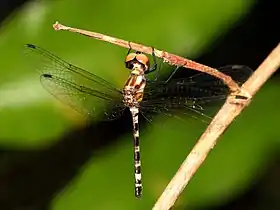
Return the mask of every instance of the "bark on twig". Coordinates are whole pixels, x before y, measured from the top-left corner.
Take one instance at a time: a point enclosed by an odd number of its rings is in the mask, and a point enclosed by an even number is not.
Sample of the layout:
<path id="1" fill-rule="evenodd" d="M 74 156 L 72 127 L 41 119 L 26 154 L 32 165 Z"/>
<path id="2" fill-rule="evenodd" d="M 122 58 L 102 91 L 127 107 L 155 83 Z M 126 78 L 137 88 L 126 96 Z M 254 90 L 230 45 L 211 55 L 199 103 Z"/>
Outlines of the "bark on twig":
<path id="1" fill-rule="evenodd" d="M 167 62 L 171 65 L 181 66 L 184 67 L 207 73 L 220 79 L 230 88 L 231 92 L 236 94 L 243 95 L 247 97 L 251 97 L 247 93 L 242 91 L 237 83 L 229 76 L 215 69 L 188 59 L 167 52 L 154 49 L 154 52 L 157 57 L 162 58 L 166 62 Z M 148 47 L 141 44 L 131 42 L 120 39 L 106 35 L 81 29 L 71 27 L 63 25 L 58 22 L 52 25 L 55 30 L 66 30 L 72 32 L 78 33 L 92 38 L 107 42 L 126 48 L 130 48 L 136 51 L 142 52 L 146 54 L 152 54 L 152 47 Z"/>

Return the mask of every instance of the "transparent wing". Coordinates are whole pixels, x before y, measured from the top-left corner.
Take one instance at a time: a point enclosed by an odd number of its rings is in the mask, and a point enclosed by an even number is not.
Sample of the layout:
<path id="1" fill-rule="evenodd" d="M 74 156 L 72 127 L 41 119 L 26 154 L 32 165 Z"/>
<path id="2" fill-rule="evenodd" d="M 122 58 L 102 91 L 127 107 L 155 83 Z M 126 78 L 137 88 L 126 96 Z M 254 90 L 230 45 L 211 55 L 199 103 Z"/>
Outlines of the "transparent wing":
<path id="1" fill-rule="evenodd" d="M 98 114 L 104 114 L 105 119 L 111 120 L 120 116 L 126 107 L 121 103 L 122 95 L 122 91 L 107 81 L 93 74 L 75 66 L 63 60 L 47 51 L 32 44 L 25 45 L 29 50 L 28 56 L 36 56 L 42 61 L 43 69 L 41 72 L 41 82 L 45 89 L 62 102 L 69 105 L 80 113 L 94 117 Z M 112 110 L 109 112 L 105 111 L 107 110 Z"/>
<path id="2" fill-rule="evenodd" d="M 155 114 L 161 114 L 176 117 L 183 113 L 191 117 L 207 123 L 212 119 L 211 115 L 216 110 L 212 109 L 224 102 L 229 93 L 228 87 L 219 79 L 205 73 L 199 73 L 187 78 L 171 79 L 167 84 L 164 82 L 148 83 L 145 91 L 143 100 L 141 103 L 140 110 L 145 117 L 149 119 Z M 232 77 L 238 84 L 242 84 L 253 72 L 251 69 L 245 66 L 235 65 L 219 68 L 220 71 Z M 210 115 L 210 109 L 212 112 Z"/>

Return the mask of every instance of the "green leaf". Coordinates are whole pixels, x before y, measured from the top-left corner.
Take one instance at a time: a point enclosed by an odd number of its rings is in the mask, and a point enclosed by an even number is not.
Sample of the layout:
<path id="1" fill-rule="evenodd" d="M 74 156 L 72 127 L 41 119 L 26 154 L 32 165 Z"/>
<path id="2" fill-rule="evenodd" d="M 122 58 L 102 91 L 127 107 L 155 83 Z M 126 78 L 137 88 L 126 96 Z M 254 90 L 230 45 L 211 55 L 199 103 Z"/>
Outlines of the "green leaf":
<path id="1" fill-rule="evenodd" d="M 40 147 L 52 143 L 53 139 L 77 124 L 83 123 L 82 117 L 71 109 L 57 101 L 41 87 L 39 76 L 32 67 L 38 64 L 37 61 L 30 60 L 25 56 L 23 44 L 34 43 L 70 62 L 110 81 L 122 87 L 128 74 L 122 63 L 127 50 L 115 46 L 65 31 L 56 32 L 52 28 L 52 24 L 57 20 L 64 24 L 98 32 L 140 43 L 180 55 L 189 55 L 191 59 L 201 54 L 219 36 L 227 32 L 251 7 L 253 1 L 223 1 L 219 0 L 203 1 L 134 1 L 136 2 L 116 1 L 97 2 L 86 0 L 82 2 L 71 0 L 67 1 L 37 1 L 27 4 L 12 18 L 8 19 L 1 29 L 0 40 L 1 64 L 0 75 L 0 144 L 4 146 L 21 147 Z M 53 209 L 58 210 L 66 209 L 70 210 L 105 209 L 150 209 L 193 146 L 205 127 L 201 122 L 179 124 L 176 120 L 163 121 L 160 117 L 155 121 L 158 125 L 141 127 L 141 146 L 143 169 L 144 196 L 140 201 L 134 198 L 131 134 L 124 137 L 127 141 L 104 151 L 104 155 L 87 163 L 71 185 L 67 186 L 53 202 Z M 277 94 L 279 87 L 272 79 L 257 95 L 250 106 L 242 113 L 219 141 L 209 157 L 189 184 L 178 204 L 203 205 L 222 202 L 248 188 L 252 182 L 260 176 L 266 163 L 272 156 L 275 145 L 279 145 L 279 135 L 276 131 L 279 117 L 278 106 L 280 99 Z"/>

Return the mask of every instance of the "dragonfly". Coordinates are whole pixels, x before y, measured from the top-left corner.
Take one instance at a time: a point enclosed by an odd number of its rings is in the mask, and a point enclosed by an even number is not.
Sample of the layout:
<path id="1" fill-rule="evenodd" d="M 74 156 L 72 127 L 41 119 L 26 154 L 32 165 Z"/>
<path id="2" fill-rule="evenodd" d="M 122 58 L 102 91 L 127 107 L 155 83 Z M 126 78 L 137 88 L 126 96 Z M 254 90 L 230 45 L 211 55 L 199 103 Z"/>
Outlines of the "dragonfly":
<path id="1" fill-rule="evenodd" d="M 129 76 L 125 83 L 123 89 L 119 88 L 110 82 L 90 72 L 71 64 L 46 50 L 32 44 L 27 44 L 28 51 L 40 57 L 43 61 L 43 66 L 41 71 L 40 80 L 45 89 L 62 102 L 69 105 L 74 109 L 90 118 L 100 116 L 102 120 L 113 120 L 121 116 L 125 109 L 129 109 L 132 115 L 134 151 L 134 166 L 135 196 L 139 199 L 142 195 L 142 183 L 140 153 L 139 126 L 138 118 L 141 113 L 148 121 L 152 121 L 151 116 L 157 114 L 174 117 L 184 114 L 207 123 L 211 120 L 211 117 L 204 113 L 204 107 L 217 104 L 217 103 L 225 100 L 229 94 L 229 90 L 222 81 L 214 77 L 204 73 L 198 73 L 188 77 L 182 78 L 174 78 L 174 74 L 180 66 L 176 67 L 167 80 L 158 81 L 157 77 L 153 80 L 148 79 L 146 75 L 156 71 L 158 67 L 154 53 L 152 54 L 153 60 L 153 65 L 150 65 L 150 60 L 147 55 L 129 50 L 125 58 L 125 67 L 130 70 Z M 252 71 L 249 67 L 237 65 L 230 65 L 218 69 L 222 72 L 231 76 L 240 85 L 251 75 Z"/>

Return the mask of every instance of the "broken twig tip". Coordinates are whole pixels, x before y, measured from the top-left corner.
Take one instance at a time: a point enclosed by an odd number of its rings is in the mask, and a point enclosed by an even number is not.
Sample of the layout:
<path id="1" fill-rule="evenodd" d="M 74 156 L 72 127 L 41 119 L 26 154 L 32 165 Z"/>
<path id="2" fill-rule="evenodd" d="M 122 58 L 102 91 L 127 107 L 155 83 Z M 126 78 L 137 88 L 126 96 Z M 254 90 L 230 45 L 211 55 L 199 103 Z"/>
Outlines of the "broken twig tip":
<path id="1" fill-rule="evenodd" d="M 66 26 L 65 26 L 61 24 L 57 21 L 53 24 L 53 28 L 58 31 L 59 30 L 65 30 Z"/>
<path id="2" fill-rule="evenodd" d="M 60 25 L 58 21 L 57 21 L 53 24 L 53 28 L 56 30 L 60 30 Z"/>

